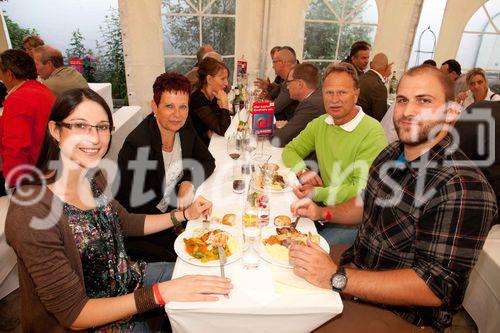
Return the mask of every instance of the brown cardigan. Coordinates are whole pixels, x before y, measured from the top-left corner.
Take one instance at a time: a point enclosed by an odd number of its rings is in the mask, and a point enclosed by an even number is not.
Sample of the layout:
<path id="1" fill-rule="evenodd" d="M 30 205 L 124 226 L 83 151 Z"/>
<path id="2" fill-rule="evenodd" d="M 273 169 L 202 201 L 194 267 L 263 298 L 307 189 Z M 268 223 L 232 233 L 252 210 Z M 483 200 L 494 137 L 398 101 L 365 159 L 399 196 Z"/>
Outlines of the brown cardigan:
<path id="1" fill-rule="evenodd" d="M 46 187 L 29 185 L 22 188 L 16 192 L 32 193 L 26 198 L 16 193 L 13 197 L 7 214 L 5 232 L 8 244 L 12 246 L 18 257 L 19 280 L 22 306 L 21 311 L 21 321 L 24 332 L 72 332 L 68 328 L 73 324 L 88 300 L 85 289 L 82 266 L 79 253 L 71 230 L 66 219 L 62 214 L 63 202 Z M 123 234 L 130 236 L 139 236 L 144 234 L 144 227 L 145 215 L 139 214 L 130 214 L 114 199 L 111 203 L 120 220 Z M 39 194 L 43 195 L 40 199 L 27 206 L 18 204 L 34 198 Z M 103 181 L 97 181 L 101 187 Z M 36 228 L 42 224 L 44 228 Z M 43 222 L 35 219 L 42 218 Z"/>

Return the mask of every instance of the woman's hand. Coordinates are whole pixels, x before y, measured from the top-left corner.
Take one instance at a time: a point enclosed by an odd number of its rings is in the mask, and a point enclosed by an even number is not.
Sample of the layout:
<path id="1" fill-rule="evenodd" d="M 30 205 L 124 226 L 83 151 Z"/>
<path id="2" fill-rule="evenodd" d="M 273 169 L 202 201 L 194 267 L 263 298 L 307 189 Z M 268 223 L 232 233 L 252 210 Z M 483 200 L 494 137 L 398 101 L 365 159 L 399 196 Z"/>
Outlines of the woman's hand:
<path id="1" fill-rule="evenodd" d="M 307 184 L 305 185 L 299 185 L 293 188 L 293 191 L 297 198 L 301 199 L 306 197 L 311 198 L 313 197 L 314 193 L 314 186 Z"/>
<path id="2" fill-rule="evenodd" d="M 159 289 L 163 299 L 166 301 L 217 301 L 218 297 L 208 295 L 213 294 L 227 295 L 233 287 L 229 279 L 216 276 L 192 275 L 188 275 L 179 278 L 164 282 L 159 284 Z"/>
<path id="3" fill-rule="evenodd" d="M 196 219 L 202 215 L 205 216 L 210 215 L 212 207 L 212 202 L 207 200 L 203 196 L 199 196 L 186 210 L 186 217 L 190 220 Z"/>
<path id="4" fill-rule="evenodd" d="M 218 104 L 220 108 L 229 109 L 229 105 L 227 93 L 222 89 L 215 92 L 215 96 L 217 100 L 217 104 Z"/>
<path id="5" fill-rule="evenodd" d="M 192 183 L 188 181 L 184 181 L 180 184 L 177 196 L 177 209 L 182 210 L 184 210 L 193 202 L 194 198 L 194 187 Z"/>

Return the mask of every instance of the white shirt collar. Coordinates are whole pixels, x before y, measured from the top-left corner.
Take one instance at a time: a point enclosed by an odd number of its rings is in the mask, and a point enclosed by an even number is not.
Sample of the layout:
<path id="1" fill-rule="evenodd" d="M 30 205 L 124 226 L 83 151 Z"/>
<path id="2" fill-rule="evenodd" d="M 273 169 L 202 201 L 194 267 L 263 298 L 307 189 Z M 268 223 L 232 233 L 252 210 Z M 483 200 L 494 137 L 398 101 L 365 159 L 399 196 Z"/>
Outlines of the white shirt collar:
<path id="1" fill-rule="evenodd" d="M 385 83 L 386 81 L 384 77 L 378 72 L 375 70 L 371 69 L 369 70 L 377 74 L 382 81 L 383 82 Z"/>
<path id="2" fill-rule="evenodd" d="M 350 132 L 354 131 L 361 121 L 365 115 L 365 114 L 360 106 L 354 106 L 356 107 L 358 111 L 356 116 L 350 121 L 342 125 L 339 125 L 339 127 L 348 132 Z M 333 119 L 331 115 L 329 115 L 325 118 L 325 122 L 329 125 L 335 125 L 334 119 Z"/>

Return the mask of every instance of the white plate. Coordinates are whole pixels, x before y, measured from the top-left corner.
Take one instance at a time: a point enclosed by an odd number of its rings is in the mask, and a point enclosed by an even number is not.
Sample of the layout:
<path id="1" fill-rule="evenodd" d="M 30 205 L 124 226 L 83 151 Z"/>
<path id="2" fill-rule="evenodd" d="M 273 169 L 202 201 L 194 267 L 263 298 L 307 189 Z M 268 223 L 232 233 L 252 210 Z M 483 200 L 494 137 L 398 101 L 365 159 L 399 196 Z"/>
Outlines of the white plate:
<path id="1" fill-rule="evenodd" d="M 192 237 L 193 233 L 197 228 L 187 230 L 180 234 L 176 239 L 174 243 L 174 249 L 179 258 L 188 263 L 199 266 L 210 267 L 219 267 L 219 260 L 210 261 L 206 262 L 202 262 L 198 259 L 195 258 L 186 252 L 184 240 Z M 237 252 L 232 254 L 227 257 L 227 264 L 234 262 L 241 258 L 241 250 L 242 238 L 239 234 L 236 229 L 220 224 L 216 224 L 211 226 L 211 230 L 219 229 L 225 231 L 229 233 L 238 240 L 239 244 L 239 248 Z"/>
<path id="2" fill-rule="evenodd" d="M 275 226 L 269 226 L 262 229 L 261 237 L 260 248 L 261 257 L 266 261 L 272 264 L 283 267 L 288 268 L 293 268 L 288 261 L 282 260 L 277 259 L 273 257 L 267 252 L 265 248 L 263 241 L 272 235 L 277 235 L 276 228 L 280 228 Z M 330 252 L 330 248 L 327 241 L 319 234 L 320 240 L 319 246 L 328 253 Z M 295 228 L 300 232 L 305 233 L 308 232 L 300 227 Z"/>
<path id="3" fill-rule="evenodd" d="M 280 190 L 273 189 L 265 190 L 268 191 L 270 193 L 281 193 L 288 192 L 293 190 L 292 186 L 289 185 L 287 181 L 285 188 L 284 186 L 284 188 Z M 260 191 L 264 191 L 263 189 L 256 186 L 255 187 L 255 183 L 252 179 L 251 184 L 252 189 Z"/>

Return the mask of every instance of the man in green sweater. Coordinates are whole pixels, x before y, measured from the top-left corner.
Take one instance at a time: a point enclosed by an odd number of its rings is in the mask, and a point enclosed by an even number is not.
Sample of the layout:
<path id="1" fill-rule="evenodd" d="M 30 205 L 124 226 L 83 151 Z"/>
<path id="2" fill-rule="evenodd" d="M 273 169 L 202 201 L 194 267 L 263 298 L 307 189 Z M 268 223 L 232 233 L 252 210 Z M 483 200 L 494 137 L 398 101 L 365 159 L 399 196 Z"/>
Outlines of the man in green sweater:
<path id="1" fill-rule="evenodd" d="M 323 99 L 327 114 L 319 117 L 309 123 L 305 129 L 285 147 L 282 156 L 284 164 L 295 172 L 302 185 L 297 186 L 294 191 L 298 198 L 310 197 L 316 202 L 326 206 L 339 204 L 353 198 L 365 187 L 369 169 L 373 161 L 387 144 L 383 128 L 377 120 L 366 115 L 356 103 L 359 93 L 359 82 L 355 69 L 349 64 L 330 65 L 325 74 L 323 88 Z M 321 235 L 326 238 L 330 245 L 353 242 L 357 234 L 357 227 L 336 225 L 329 223 L 323 226 L 318 225 Z M 306 166 L 304 159 L 314 151 L 316 154 L 320 175 Z"/>

